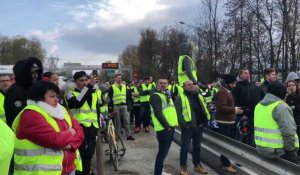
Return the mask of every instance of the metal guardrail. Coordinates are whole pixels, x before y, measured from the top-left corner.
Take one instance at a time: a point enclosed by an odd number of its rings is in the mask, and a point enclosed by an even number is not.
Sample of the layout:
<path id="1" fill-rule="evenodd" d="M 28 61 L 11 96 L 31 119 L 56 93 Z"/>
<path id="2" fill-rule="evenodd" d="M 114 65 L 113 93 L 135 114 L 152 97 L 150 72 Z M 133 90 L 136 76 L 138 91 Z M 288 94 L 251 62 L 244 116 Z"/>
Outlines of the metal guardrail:
<path id="1" fill-rule="evenodd" d="M 205 129 L 203 133 L 201 153 L 201 157 L 203 162 L 214 169 L 221 174 L 225 174 L 222 170 L 221 165 L 219 162 L 219 158 L 220 154 L 227 156 L 231 160 L 235 162 L 239 170 L 239 174 L 259 174 L 267 175 L 271 174 L 290 175 L 300 174 L 300 166 L 294 164 L 282 159 L 269 159 L 261 156 L 257 153 L 256 149 L 252 147 L 242 143 L 236 140 L 229 138 L 217 133 L 207 129 Z M 174 137 L 175 142 L 180 143 L 181 137 L 180 139 L 181 132 L 178 130 L 176 130 Z"/>

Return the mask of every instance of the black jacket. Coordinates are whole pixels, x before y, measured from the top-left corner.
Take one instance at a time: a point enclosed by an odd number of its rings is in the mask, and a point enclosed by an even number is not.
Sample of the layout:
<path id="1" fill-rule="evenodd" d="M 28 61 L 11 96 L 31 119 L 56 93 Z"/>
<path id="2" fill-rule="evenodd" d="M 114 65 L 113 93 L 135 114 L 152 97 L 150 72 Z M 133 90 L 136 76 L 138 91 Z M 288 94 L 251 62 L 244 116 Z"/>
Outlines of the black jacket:
<path id="1" fill-rule="evenodd" d="M 300 126 L 300 94 L 289 94 L 286 98 L 286 103 L 292 108 L 293 112 L 294 119 L 296 124 L 298 125 L 296 126 Z"/>
<path id="2" fill-rule="evenodd" d="M 35 64 L 39 67 L 38 74 L 38 80 L 41 80 L 42 78 L 43 69 L 42 62 L 38 59 L 34 57 L 31 57 L 26 60 L 21 60 L 16 63 L 13 68 L 16 83 L 15 83 L 8 89 L 6 93 L 6 97 L 4 102 L 4 106 L 6 117 L 7 124 L 11 127 L 12 124 L 15 118 L 22 109 L 26 106 L 27 96 L 29 92 L 30 89 L 34 83 L 32 80 L 32 75 L 31 68 L 33 64 Z"/>
<path id="3" fill-rule="evenodd" d="M 264 96 L 262 89 L 253 84 L 249 83 L 251 82 L 241 81 L 239 81 L 236 83 L 236 87 L 232 90 L 232 94 L 234 98 L 235 104 L 235 106 L 238 106 L 243 108 L 244 110 L 244 115 L 245 115 L 251 119 L 253 118 L 254 114 L 254 109 L 255 107 Z"/>

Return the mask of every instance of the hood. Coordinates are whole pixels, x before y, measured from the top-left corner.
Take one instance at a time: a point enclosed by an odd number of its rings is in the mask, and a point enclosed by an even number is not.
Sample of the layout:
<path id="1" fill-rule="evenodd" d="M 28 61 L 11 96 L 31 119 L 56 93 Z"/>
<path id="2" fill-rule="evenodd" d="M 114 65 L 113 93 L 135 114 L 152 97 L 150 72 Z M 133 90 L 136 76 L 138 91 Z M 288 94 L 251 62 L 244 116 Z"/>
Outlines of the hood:
<path id="1" fill-rule="evenodd" d="M 265 95 L 265 97 L 259 102 L 263 105 L 268 105 L 276 101 L 282 100 L 280 98 L 272 94 L 268 93 Z"/>
<path id="2" fill-rule="evenodd" d="M 34 65 L 38 66 L 39 69 L 37 70 L 38 72 L 38 80 L 41 80 L 42 78 L 43 69 L 42 62 L 37 58 L 33 57 L 29 57 L 29 58 L 25 60 L 21 60 L 16 63 L 13 68 L 14 76 L 15 74 L 15 79 L 16 83 L 26 88 L 30 88 L 31 87 L 33 83 L 32 78 L 32 74 L 31 69 L 33 66 Z"/>
<path id="3" fill-rule="evenodd" d="M 286 80 L 286 82 L 292 81 L 298 79 L 300 79 L 298 75 L 294 72 L 290 72 L 287 77 Z"/>
<path id="4" fill-rule="evenodd" d="M 190 43 L 186 42 L 182 43 L 180 45 L 179 51 L 179 55 L 190 55 L 191 45 Z"/>

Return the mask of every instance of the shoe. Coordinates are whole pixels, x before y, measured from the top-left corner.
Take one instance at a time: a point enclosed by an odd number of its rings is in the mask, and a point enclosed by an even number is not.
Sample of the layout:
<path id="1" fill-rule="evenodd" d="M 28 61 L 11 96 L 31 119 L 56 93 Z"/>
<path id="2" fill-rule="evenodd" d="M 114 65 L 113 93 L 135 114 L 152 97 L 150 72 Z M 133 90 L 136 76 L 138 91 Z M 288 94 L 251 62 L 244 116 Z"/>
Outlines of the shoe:
<path id="1" fill-rule="evenodd" d="M 147 132 L 150 132 L 150 128 L 149 127 L 145 127 L 144 131 L 145 129 L 145 132 L 149 133 Z"/>
<path id="2" fill-rule="evenodd" d="M 234 169 L 233 166 L 228 166 L 230 167 L 226 167 L 222 168 L 225 169 L 223 170 L 229 173 L 235 174 L 236 172 L 237 174 L 237 170 Z"/>
<path id="3" fill-rule="evenodd" d="M 173 175 L 169 173 L 168 173 L 163 170 L 162 175 Z"/>
<path id="4" fill-rule="evenodd" d="M 194 171 L 198 173 L 205 174 L 206 174 L 209 172 L 203 168 L 201 164 L 198 164 L 198 165 L 194 167 Z"/>
<path id="5" fill-rule="evenodd" d="M 181 170 L 180 174 L 183 175 L 188 175 L 188 173 L 187 166 L 183 166 L 182 168 L 181 166 Z"/>
<path id="6" fill-rule="evenodd" d="M 139 133 L 140 132 L 140 128 L 138 127 L 135 128 L 135 133 Z"/>
<path id="7" fill-rule="evenodd" d="M 134 140 L 136 139 L 132 136 L 128 136 L 127 139 L 128 140 Z"/>

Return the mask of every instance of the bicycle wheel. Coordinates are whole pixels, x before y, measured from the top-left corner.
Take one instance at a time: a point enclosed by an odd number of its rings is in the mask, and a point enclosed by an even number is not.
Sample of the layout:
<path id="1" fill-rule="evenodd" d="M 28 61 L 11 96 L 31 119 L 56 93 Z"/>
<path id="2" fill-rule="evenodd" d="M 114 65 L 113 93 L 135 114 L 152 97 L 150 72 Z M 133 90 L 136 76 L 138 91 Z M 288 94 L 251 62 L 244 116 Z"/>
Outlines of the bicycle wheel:
<path id="1" fill-rule="evenodd" d="M 122 140 L 119 134 L 117 134 L 119 133 L 115 131 L 116 143 L 118 148 L 118 152 L 119 158 L 123 157 L 125 155 L 126 149 Z"/>
<path id="2" fill-rule="evenodd" d="M 112 134 L 108 134 L 109 147 L 110 153 L 110 160 L 112 161 L 115 168 L 115 171 L 119 170 L 118 169 L 118 147 L 116 139 L 116 132 L 112 132 Z"/>

